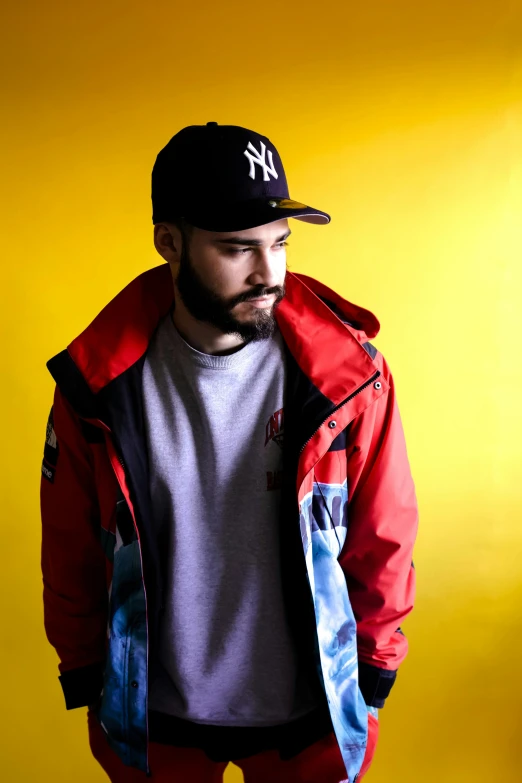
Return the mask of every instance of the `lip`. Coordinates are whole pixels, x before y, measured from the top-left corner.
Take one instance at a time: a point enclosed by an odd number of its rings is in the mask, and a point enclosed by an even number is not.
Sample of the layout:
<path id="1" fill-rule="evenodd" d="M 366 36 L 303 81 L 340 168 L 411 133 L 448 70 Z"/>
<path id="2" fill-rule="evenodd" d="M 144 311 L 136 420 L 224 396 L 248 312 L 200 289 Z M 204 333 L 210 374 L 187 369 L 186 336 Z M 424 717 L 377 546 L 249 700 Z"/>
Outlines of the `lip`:
<path id="1" fill-rule="evenodd" d="M 271 295 L 256 299 L 247 300 L 247 304 L 252 304 L 259 307 L 266 306 L 273 303 L 275 299 L 275 295 Z"/>

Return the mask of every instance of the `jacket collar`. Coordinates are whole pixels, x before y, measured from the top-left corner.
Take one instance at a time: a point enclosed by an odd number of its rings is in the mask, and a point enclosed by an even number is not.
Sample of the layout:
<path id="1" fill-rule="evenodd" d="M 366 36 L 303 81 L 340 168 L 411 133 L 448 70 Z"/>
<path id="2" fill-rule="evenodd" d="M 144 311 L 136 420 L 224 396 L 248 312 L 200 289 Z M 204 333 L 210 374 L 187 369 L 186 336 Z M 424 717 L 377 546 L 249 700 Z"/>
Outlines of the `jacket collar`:
<path id="1" fill-rule="evenodd" d="M 379 332 L 379 322 L 371 312 L 349 302 L 320 282 L 306 275 L 286 272 L 286 294 L 276 311 L 276 321 L 288 348 L 302 371 L 322 394 L 336 406 L 375 373 L 375 366 L 362 344 Z M 71 387 L 71 378 L 60 377 L 73 370 L 76 383 L 96 394 L 132 366 L 144 355 L 160 319 L 168 313 L 173 301 L 173 283 L 169 266 L 165 263 L 144 272 L 134 279 L 107 304 L 84 331 L 75 338 L 62 353 L 46 364 L 59 386 L 63 382 Z M 64 354 L 73 362 L 60 362 L 54 361 Z"/>

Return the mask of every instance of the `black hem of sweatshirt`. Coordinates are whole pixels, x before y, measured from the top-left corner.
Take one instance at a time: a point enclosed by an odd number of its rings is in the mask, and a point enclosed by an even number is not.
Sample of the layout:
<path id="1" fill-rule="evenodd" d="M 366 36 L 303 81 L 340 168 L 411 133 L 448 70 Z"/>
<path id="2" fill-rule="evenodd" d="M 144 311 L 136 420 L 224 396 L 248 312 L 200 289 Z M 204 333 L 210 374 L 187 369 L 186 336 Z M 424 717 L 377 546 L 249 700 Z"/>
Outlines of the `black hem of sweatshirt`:
<path id="1" fill-rule="evenodd" d="M 332 732 L 333 727 L 328 709 L 321 705 L 305 715 L 288 723 L 273 726 L 251 727 L 222 726 L 196 723 L 155 711 L 149 711 L 149 739 L 153 742 L 181 747 L 192 747 L 202 749 L 212 761 L 231 761 L 251 756 L 269 750 L 278 750 L 281 760 L 287 760 L 297 755 L 315 742 Z"/>

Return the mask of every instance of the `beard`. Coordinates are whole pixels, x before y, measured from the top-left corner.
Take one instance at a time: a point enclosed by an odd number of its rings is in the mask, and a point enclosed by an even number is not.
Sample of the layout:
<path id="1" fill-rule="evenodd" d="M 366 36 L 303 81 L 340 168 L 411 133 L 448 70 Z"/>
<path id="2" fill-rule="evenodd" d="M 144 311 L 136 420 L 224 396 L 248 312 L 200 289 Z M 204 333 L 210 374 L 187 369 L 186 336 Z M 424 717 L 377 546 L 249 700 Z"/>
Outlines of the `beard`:
<path id="1" fill-rule="evenodd" d="M 272 337 L 277 330 L 277 324 L 274 314 L 277 307 L 285 295 L 285 285 L 268 288 L 261 286 L 255 287 L 250 291 L 229 299 L 224 299 L 207 286 L 199 276 L 191 261 L 187 248 L 187 244 L 184 240 L 176 284 L 180 297 L 187 310 L 195 319 L 210 324 L 218 329 L 224 334 L 236 334 L 245 341 L 260 341 Z M 233 308 L 239 303 L 269 295 L 275 295 L 275 301 L 271 308 L 253 309 L 250 320 L 240 321 L 232 315 Z"/>

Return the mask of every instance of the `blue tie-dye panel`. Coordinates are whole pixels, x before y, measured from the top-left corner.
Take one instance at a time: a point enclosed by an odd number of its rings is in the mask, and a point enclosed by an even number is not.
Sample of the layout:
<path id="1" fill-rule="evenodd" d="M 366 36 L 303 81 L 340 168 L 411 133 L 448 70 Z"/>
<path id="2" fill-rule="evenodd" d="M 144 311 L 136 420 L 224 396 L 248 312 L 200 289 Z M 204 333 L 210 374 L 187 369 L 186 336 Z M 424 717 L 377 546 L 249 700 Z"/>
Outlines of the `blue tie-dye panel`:
<path id="1" fill-rule="evenodd" d="M 110 597 L 109 646 L 107 655 L 101 704 L 96 714 L 107 736 L 107 741 L 125 764 L 147 771 L 147 641 L 146 608 L 138 540 L 122 547 L 120 538 L 114 551 L 114 566 Z"/>
<path id="2" fill-rule="evenodd" d="M 344 574 L 337 560 L 346 538 L 348 522 L 348 491 L 346 481 L 342 484 L 327 484 L 314 482 L 313 491 L 306 495 L 301 504 L 300 523 L 308 575 L 314 601 L 321 666 L 333 725 L 350 783 L 355 780 L 360 770 L 366 749 L 368 725 L 367 708 L 358 685 L 358 673 L 356 623 L 350 603 Z"/>

